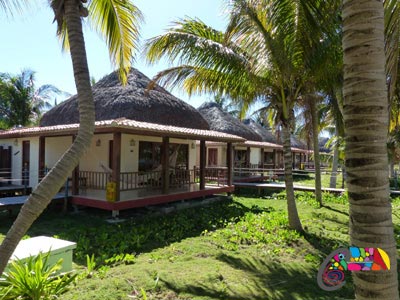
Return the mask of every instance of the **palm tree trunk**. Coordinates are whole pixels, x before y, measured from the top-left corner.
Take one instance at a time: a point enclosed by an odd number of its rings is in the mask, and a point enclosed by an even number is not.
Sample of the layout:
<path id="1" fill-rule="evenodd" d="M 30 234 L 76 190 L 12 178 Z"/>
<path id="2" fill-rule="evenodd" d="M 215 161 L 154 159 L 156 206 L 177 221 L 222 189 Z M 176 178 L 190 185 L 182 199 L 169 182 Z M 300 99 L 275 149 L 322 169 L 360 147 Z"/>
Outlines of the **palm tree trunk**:
<path id="1" fill-rule="evenodd" d="M 292 158 L 290 138 L 290 131 L 288 127 L 288 124 L 284 124 L 282 127 L 283 146 L 284 156 L 284 168 L 285 182 L 287 202 L 289 225 L 290 228 L 300 232 L 304 230 L 303 229 L 299 218 L 295 200 L 293 184 L 292 165 Z"/>
<path id="2" fill-rule="evenodd" d="M 343 40 L 344 62 L 344 112 L 346 140 L 345 155 L 346 159 L 347 183 L 350 206 L 350 241 L 352 245 L 359 247 L 380 247 L 389 254 L 391 271 L 373 272 L 353 272 L 356 299 L 371 299 L 392 300 L 399 299 L 399 294 L 397 276 L 397 254 L 392 219 L 392 212 L 389 195 L 387 141 L 388 123 L 388 104 L 386 87 L 384 41 L 384 13 L 382 1 L 368 0 L 344 0 L 343 7 L 343 21 L 344 27 Z"/>
<path id="3" fill-rule="evenodd" d="M 90 85 L 90 80 L 80 17 L 78 7 L 78 2 L 73 0 L 65 0 L 65 14 L 70 46 L 71 55 L 79 102 L 80 122 L 80 126 L 77 137 L 72 145 L 53 168 L 32 193 L 22 208 L 15 221 L 0 247 L 0 275 L 4 270 L 8 261 L 20 240 L 32 224 L 44 210 L 78 163 L 80 158 L 89 146 L 93 135 L 94 127 L 94 109 L 93 98 Z"/>
<path id="4" fill-rule="evenodd" d="M 316 199 L 319 204 L 320 208 L 322 205 L 322 200 L 321 179 L 321 173 L 320 162 L 319 147 L 318 132 L 319 134 L 318 125 L 318 121 L 316 103 L 317 99 L 314 99 L 314 97 L 310 97 L 309 101 L 311 113 L 311 118 L 313 135 L 313 148 L 314 154 L 315 176 L 315 193 Z"/>
<path id="5" fill-rule="evenodd" d="M 337 172 L 339 156 L 339 144 L 337 143 L 334 144 L 334 149 L 332 163 L 332 167 L 330 179 L 330 188 L 336 188 L 337 182 Z M 336 129 L 336 136 L 338 136 L 338 132 Z"/>

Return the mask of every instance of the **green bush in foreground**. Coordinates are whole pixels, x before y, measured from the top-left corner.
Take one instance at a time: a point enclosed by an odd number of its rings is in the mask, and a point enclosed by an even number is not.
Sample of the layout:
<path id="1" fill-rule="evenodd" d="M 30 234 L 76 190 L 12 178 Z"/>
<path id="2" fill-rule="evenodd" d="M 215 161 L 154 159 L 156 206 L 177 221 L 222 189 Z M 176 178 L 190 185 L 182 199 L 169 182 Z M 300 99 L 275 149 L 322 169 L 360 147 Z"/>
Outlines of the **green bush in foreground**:
<path id="1" fill-rule="evenodd" d="M 68 286 L 75 280 L 76 275 L 68 275 L 54 276 L 62 267 L 62 258 L 54 265 L 48 265 L 48 261 L 50 253 L 40 255 L 30 257 L 25 260 L 18 260 L 12 261 L 9 270 L 5 272 L 0 280 L 0 300 L 13 300 L 17 299 L 24 300 L 45 300 L 58 299 L 58 296 L 68 290 Z"/>

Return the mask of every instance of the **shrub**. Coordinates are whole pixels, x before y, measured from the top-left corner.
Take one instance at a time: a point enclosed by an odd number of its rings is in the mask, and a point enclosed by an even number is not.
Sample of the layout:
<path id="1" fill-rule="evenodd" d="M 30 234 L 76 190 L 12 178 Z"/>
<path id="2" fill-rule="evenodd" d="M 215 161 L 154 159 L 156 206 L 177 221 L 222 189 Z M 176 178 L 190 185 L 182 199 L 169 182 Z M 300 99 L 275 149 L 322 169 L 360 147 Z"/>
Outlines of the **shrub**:
<path id="1" fill-rule="evenodd" d="M 62 267 L 62 259 L 58 260 L 56 264 L 52 265 L 48 264 L 50 253 L 44 254 L 40 253 L 39 255 L 30 257 L 25 260 L 16 260 L 12 261 L 8 271 L 3 273 L 3 275 L 0 281 L 0 299 L 3 300 L 27 299 L 32 300 L 45 300 L 58 299 L 58 295 L 59 295 L 67 291 L 68 287 L 75 280 L 76 275 L 67 274 L 56 276 L 56 274 Z"/>

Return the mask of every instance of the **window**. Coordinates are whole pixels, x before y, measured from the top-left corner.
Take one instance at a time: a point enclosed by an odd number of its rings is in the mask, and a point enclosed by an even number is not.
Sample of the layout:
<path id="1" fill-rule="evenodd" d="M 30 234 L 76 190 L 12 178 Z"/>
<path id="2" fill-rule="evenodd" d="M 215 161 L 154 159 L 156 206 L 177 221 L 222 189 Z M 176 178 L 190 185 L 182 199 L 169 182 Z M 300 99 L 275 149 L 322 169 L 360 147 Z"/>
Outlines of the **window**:
<path id="1" fill-rule="evenodd" d="M 264 152 L 264 164 L 273 164 L 273 160 L 274 154 L 273 152 Z"/>
<path id="2" fill-rule="evenodd" d="M 189 152 L 189 148 L 187 144 L 170 144 L 170 167 L 172 168 L 174 167 L 180 169 L 188 169 Z M 173 161 L 173 155 L 176 151 L 177 153 L 177 158 L 175 164 Z"/>
<path id="3" fill-rule="evenodd" d="M 153 170 L 161 164 L 161 144 L 159 143 L 147 142 L 141 142 L 143 141 L 139 142 L 139 171 L 142 172 L 151 171 Z"/>
<path id="4" fill-rule="evenodd" d="M 211 166 L 216 166 L 218 163 L 218 149 L 216 148 L 209 148 L 208 151 L 208 165 Z"/>
<path id="5" fill-rule="evenodd" d="M 235 167 L 245 167 L 246 165 L 246 158 L 247 150 L 235 150 L 234 157 L 234 163 Z"/>
<path id="6" fill-rule="evenodd" d="M 139 144 L 139 172 L 145 172 L 152 171 L 161 165 L 162 149 L 162 144 L 155 142 L 148 142 L 140 141 Z M 189 153 L 187 144 L 170 144 L 169 151 L 169 163 L 171 169 L 177 168 L 182 169 L 188 169 L 188 157 Z"/>

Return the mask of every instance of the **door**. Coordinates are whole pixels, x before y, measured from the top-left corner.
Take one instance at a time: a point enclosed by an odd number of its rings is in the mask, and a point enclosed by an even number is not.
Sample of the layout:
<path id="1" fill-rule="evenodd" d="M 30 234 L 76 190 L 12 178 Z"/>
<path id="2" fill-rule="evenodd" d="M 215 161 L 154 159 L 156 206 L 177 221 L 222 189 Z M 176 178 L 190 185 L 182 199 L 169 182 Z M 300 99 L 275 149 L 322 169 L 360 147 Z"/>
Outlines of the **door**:
<path id="1" fill-rule="evenodd" d="M 23 141 L 22 144 L 22 185 L 29 186 L 30 163 L 30 141 Z"/>
<path id="2" fill-rule="evenodd" d="M 109 143 L 109 149 L 108 166 L 112 171 L 113 169 L 113 140 L 110 140 Z"/>
<path id="3" fill-rule="evenodd" d="M 9 180 L 4 180 L 7 179 L 11 179 L 11 156 L 12 148 L 10 145 L 8 148 L 4 148 L 0 145 L 0 176 L 3 180 L 2 179 L 0 183 L 2 184 L 6 183 L 9 184 L 12 182 Z"/>

